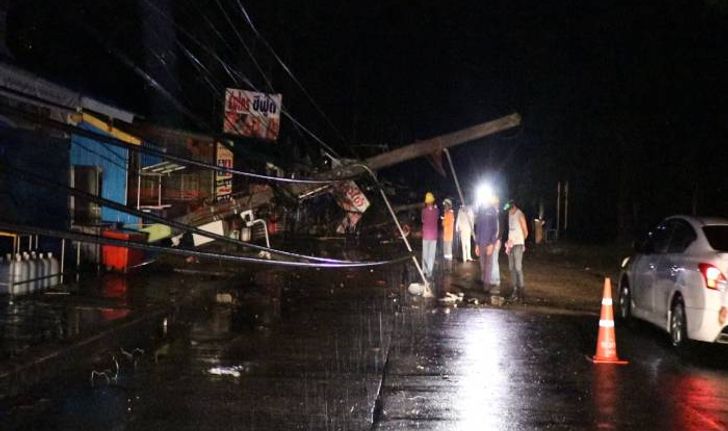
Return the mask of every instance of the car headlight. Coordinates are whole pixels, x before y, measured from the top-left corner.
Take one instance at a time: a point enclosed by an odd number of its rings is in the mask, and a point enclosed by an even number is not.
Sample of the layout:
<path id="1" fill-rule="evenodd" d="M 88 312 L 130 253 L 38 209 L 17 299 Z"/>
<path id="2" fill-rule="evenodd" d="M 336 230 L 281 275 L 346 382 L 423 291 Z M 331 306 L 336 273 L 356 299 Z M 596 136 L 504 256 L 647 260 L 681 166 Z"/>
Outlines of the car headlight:
<path id="1" fill-rule="evenodd" d="M 621 263 L 621 268 L 624 269 L 626 268 L 630 260 L 630 257 L 628 256 L 623 259 Z"/>

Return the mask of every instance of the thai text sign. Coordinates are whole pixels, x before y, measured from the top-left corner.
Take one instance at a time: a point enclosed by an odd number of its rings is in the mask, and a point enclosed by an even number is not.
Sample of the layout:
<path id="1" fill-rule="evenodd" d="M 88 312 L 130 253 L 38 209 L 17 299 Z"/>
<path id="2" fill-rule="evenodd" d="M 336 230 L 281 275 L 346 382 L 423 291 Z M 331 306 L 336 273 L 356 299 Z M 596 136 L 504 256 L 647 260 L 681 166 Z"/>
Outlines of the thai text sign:
<path id="1" fill-rule="evenodd" d="M 232 182 L 233 176 L 231 172 L 215 171 L 215 197 L 219 200 L 229 197 L 232 193 Z M 224 145 L 220 143 L 216 143 L 216 165 L 219 166 L 231 169 L 233 168 L 233 152 Z"/>
<path id="2" fill-rule="evenodd" d="M 341 183 L 336 186 L 336 196 L 339 206 L 347 212 L 364 213 L 370 205 L 370 203 L 365 195 L 353 180 Z"/>
<path id="3" fill-rule="evenodd" d="M 338 227 L 337 232 L 341 234 L 348 232 L 353 231 L 361 218 L 363 213 L 367 210 L 370 204 L 367 198 L 354 181 L 342 182 L 336 186 L 335 193 L 336 199 L 339 206 L 346 211 L 346 215 Z"/>
<path id="4" fill-rule="evenodd" d="M 278 136 L 280 127 L 280 115 L 282 108 L 282 94 L 268 94 L 237 89 L 227 88 L 225 96 L 223 131 L 227 133 L 269 140 L 276 140 Z"/>

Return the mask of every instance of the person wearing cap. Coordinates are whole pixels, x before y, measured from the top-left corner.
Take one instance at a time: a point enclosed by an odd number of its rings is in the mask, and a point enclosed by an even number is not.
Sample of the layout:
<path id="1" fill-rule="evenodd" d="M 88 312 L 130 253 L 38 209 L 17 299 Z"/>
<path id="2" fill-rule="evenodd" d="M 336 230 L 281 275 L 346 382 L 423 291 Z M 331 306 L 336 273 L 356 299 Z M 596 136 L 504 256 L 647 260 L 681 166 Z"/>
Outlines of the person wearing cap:
<path id="1" fill-rule="evenodd" d="M 503 209 L 508 211 L 508 239 L 506 243 L 506 253 L 508 254 L 509 268 L 513 289 L 510 299 L 517 302 L 525 293 L 524 282 L 524 277 L 522 267 L 522 261 L 525 248 L 525 241 L 528 236 L 528 229 L 526 219 L 523 213 L 517 206 L 513 200 L 510 200 Z"/>
<path id="2" fill-rule="evenodd" d="M 442 219 L 443 235 L 443 255 L 445 260 L 452 260 L 453 258 L 452 248 L 453 244 L 455 216 L 452 207 L 452 201 L 446 198 L 443 202 L 443 215 Z"/>
<path id="3" fill-rule="evenodd" d="M 439 210 L 435 204 L 435 196 L 429 191 L 425 196 L 425 206 L 422 210 L 421 216 L 422 226 L 422 258 L 424 275 L 429 278 L 433 275 L 436 252 L 436 248 L 438 237 L 438 232 Z"/>

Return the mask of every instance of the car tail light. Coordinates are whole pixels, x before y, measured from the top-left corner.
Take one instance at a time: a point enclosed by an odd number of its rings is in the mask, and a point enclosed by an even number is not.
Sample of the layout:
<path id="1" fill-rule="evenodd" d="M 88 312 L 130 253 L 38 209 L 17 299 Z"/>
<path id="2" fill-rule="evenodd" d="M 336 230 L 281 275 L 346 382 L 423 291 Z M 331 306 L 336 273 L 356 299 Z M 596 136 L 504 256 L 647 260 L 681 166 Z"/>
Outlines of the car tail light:
<path id="1" fill-rule="evenodd" d="M 705 280 L 707 287 L 711 289 L 717 289 L 722 288 L 725 284 L 727 280 L 723 274 L 718 268 L 711 264 L 705 263 L 699 264 L 699 269 Z"/>

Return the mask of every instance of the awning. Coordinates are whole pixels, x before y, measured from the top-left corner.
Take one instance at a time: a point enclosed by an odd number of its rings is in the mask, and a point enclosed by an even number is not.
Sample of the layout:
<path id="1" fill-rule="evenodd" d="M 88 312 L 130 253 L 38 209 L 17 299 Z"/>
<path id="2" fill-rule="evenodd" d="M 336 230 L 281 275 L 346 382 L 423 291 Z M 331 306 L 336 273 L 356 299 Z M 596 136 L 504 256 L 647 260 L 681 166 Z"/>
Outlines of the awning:
<path id="1" fill-rule="evenodd" d="M 171 162 L 163 162 L 142 168 L 141 175 L 168 175 L 174 172 L 185 169 L 187 167 Z"/>

